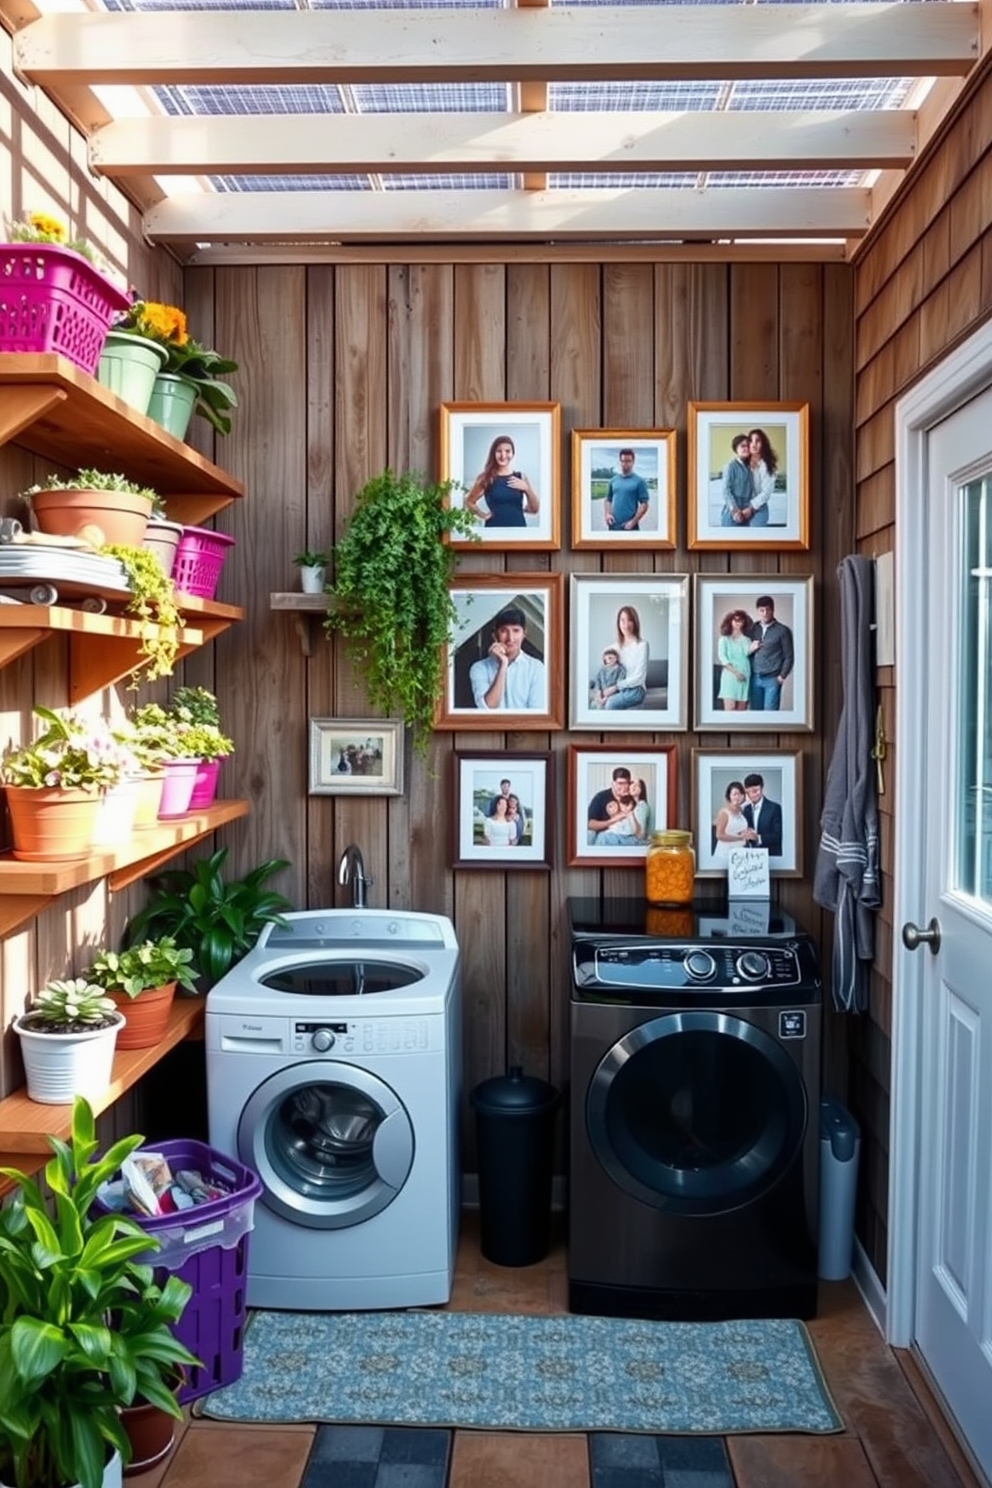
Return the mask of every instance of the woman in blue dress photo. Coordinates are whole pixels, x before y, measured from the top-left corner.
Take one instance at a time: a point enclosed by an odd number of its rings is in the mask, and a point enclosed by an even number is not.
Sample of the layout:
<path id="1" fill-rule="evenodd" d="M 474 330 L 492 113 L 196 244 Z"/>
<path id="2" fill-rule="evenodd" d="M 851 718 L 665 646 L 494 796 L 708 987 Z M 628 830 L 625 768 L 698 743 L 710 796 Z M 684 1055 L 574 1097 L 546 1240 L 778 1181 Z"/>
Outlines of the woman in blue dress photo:
<path id="1" fill-rule="evenodd" d="M 536 514 L 539 509 L 539 499 L 530 482 L 521 472 L 511 469 L 516 447 L 509 435 L 499 435 L 492 442 L 485 465 L 466 496 L 465 507 L 488 528 L 526 527 L 526 514 Z"/>

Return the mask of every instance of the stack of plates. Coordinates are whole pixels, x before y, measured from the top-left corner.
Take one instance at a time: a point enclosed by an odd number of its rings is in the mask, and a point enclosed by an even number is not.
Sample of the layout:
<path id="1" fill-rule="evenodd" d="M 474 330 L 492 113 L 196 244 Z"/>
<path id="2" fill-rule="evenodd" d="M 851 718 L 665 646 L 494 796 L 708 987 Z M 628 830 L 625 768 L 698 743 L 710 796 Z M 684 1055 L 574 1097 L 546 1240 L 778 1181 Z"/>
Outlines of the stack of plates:
<path id="1" fill-rule="evenodd" d="M 119 559 L 85 552 L 31 544 L 1 544 L 0 549 L 0 583 L 19 583 L 32 584 L 42 581 L 57 585 L 61 583 L 95 591 L 114 591 L 127 595 L 129 588 L 125 571 Z"/>

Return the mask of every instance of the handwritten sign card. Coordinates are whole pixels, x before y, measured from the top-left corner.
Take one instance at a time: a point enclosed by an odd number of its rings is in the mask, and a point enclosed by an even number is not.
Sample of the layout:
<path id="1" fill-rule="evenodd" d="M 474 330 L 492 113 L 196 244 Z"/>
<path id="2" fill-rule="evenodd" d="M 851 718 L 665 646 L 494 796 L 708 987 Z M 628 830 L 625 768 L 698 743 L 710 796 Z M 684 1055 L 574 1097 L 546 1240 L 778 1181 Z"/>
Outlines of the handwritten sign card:
<path id="1" fill-rule="evenodd" d="M 728 898 L 732 900 L 742 898 L 769 899 L 770 893 L 769 852 L 762 848 L 738 848 L 732 847 L 729 852 L 728 865 Z"/>

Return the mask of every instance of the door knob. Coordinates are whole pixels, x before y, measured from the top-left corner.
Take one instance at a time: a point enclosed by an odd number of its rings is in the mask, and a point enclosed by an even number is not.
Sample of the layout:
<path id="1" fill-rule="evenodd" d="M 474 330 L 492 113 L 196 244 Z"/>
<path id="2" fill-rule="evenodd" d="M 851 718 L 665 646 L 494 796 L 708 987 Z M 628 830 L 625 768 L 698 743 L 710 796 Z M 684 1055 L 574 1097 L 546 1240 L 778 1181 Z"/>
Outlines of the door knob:
<path id="1" fill-rule="evenodd" d="M 911 951 L 917 950 L 921 945 L 926 944 L 934 956 L 938 953 L 941 940 L 941 932 L 939 921 L 932 917 L 926 929 L 921 929 L 912 922 L 907 922 L 903 925 L 901 935 L 904 946 Z"/>

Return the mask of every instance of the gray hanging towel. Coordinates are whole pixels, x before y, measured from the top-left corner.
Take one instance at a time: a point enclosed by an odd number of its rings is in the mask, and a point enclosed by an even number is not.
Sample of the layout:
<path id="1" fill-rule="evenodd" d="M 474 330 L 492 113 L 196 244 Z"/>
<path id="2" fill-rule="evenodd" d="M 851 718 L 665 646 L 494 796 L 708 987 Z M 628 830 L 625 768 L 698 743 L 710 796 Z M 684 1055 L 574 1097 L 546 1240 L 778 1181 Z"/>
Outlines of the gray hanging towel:
<path id="1" fill-rule="evenodd" d="M 827 775 L 813 890 L 815 902 L 835 913 L 832 977 L 833 1004 L 840 1010 L 863 1012 L 868 1003 L 868 971 L 874 955 L 874 912 L 881 905 L 876 771 L 872 756 L 875 716 L 874 665 L 872 634 L 874 584 L 874 563 L 866 557 L 851 555 L 842 560 L 837 570 L 841 601 L 843 706 Z"/>

